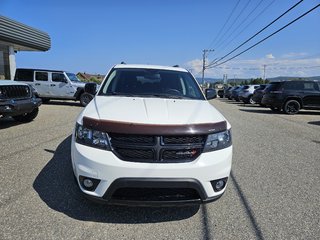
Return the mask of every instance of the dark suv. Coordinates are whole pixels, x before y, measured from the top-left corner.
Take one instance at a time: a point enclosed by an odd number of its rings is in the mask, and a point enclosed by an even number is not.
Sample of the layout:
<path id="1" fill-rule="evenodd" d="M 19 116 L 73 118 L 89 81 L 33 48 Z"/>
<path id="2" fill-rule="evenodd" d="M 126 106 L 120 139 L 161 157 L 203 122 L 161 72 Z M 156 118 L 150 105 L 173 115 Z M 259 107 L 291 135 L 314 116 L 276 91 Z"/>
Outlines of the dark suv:
<path id="1" fill-rule="evenodd" d="M 38 115 L 39 107 L 41 104 L 41 99 L 36 98 L 36 94 L 34 89 L 30 86 L 26 84 L 22 83 L 18 83 L 10 80 L 0 80 L 0 118 L 10 116 L 14 119 L 21 122 L 30 122 Z"/>
<path id="2" fill-rule="evenodd" d="M 285 81 L 281 82 L 273 82 L 265 89 L 261 104 L 262 103 L 274 111 L 279 111 L 283 110 L 286 114 L 294 114 L 298 113 L 300 109 L 305 108 L 316 109 L 320 109 L 320 81 Z"/>

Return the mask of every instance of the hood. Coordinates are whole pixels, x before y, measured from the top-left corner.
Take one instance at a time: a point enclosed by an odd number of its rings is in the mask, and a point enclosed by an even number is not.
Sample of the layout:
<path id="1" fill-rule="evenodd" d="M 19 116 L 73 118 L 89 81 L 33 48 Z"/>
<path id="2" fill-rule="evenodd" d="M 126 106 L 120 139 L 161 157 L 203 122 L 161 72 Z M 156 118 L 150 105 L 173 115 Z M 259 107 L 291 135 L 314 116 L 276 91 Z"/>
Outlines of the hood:
<path id="1" fill-rule="evenodd" d="M 83 87 L 83 89 L 86 83 L 84 82 L 82 82 L 78 81 L 80 82 L 73 81 L 72 84 L 72 86 L 79 87 Z"/>
<path id="2" fill-rule="evenodd" d="M 22 82 L 19 82 L 11 80 L 0 80 L 0 86 L 15 85 L 22 85 L 26 86 L 29 85 Z"/>
<path id="3" fill-rule="evenodd" d="M 83 115 L 84 116 L 100 120 L 106 120 L 123 122 L 147 124 L 157 124 L 170 125 L 174 124 L 178 125 L 204 123 L 212 123 L 226 121 L 226 120 L 208 101 L 202 100 L 170 99 L 158 98 L 124 97 L 114 96 L 96 96 L 93 101 L 90 102 L 79 117 L 79 122 L 82 122 Z"/>

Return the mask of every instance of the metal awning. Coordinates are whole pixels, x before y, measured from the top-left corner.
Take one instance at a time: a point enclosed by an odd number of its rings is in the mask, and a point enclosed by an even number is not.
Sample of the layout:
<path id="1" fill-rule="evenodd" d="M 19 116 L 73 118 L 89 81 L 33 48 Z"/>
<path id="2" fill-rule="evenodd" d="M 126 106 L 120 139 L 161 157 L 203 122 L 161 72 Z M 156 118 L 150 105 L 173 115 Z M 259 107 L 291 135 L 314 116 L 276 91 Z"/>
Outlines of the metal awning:
<path id="1" fill-rule="evenodd" d="M 50 38 L 48 34 L 44 32 L 28 26 L 8 18 L 0 15 L 0 43 L 5 44 L 12 45 L 16 51 L 45 51 L 49 50 L 51 46 L 51 42 Z"/>

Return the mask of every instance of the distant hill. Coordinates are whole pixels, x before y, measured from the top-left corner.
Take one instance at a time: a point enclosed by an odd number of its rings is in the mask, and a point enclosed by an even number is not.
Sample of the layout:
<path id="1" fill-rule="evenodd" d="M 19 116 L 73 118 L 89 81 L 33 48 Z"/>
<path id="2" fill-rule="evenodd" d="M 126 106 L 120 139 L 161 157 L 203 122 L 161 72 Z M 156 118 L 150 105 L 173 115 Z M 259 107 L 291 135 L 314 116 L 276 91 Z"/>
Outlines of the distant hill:
<path id="1" fill-rule="evenodd" d="M 268 78 L 266 79 L 272 82 L 277 81 L 300 80 L 319 80 L 320 82 L 320 76 L 306 77 L 298 77 L 282 76 L 278 76 L 280 77 Z M 228 82 L 235 82 L 240 84 L 240 83 L 245 81 L 245 80 L 249 81 L 253 78 L 238 78 L 234 79 L 230 78 L 232 79 L 228 79 Z M 223 79 L 215 78 L 204 78 L 204 82 L 209 83 L 223 82 Z M 199 83 L 202 83 L 202 78 L 196 78 Z"/>

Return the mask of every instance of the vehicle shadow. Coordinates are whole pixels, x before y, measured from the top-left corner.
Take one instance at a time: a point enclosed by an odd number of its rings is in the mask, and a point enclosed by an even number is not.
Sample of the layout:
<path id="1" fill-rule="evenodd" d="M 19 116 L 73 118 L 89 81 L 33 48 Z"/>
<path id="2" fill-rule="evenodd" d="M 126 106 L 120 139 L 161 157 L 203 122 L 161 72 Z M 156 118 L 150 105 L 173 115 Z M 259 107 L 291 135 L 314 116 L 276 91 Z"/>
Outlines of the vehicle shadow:
<path id="1" fill-rule="evenodd" d="M 67 101 L 53 100 L 48 101 L 50 102 L 42 103 L 42 105 L 57 105 L 70 106 L 74 106 L 81 107 L 83 106 L 79 103 L 81 102 L 71 101 Z"/>
<path id="2" fill-rule="evenodd" d="M 279 114 L 282 112 L 274 112 L 269 109 L 239 109 L 240 111 L 252 113 L 268 114 Z"/>
<path id="3" fill-rule="evenodd" d="M 315 125 L 316 125 L 320 126 L 320 121 L 311 121 L 309 122 L 308 123 L 308 124 Z"/>
<path id="4" fill-rule="evenodd" d="M 80 191 L 74 180 L 70 154 L 71 148 L 71 135 L 60 144 L 55 151 L 48 149 L 44 149 L 44 151 L 54 153 L 53 157 L 41 171 L 36 178 L 33 184 L 33 187 L 43 201 L 52 209 L 65 214 L 70 217 L 79 220 L 112 223 L 128 223 L 132 224 L 139 223 L 154 223 L 180 220 L 189 218 L 196 214 L 199 210 L 200 206 L 177 207 L 161 207 L 157 208 L 151 207 L 129 207 L 119 206 L 101 205 L 90 201 L 85 198 Z"/>
<path id="5" fill-rule="evenodd" d="M 0 129 L 3 129 L 13 127 L 18 125 L 25 124 L 17 121 L 16 121 L 10 117 L 3 117 L 5 118 L 0 118 Z"/>
<path id="6" fill-rule="evenodd" d="M 238 109 L 241 111 L 253 113 L 268 114 L 281 114 L 288 115 L 283 112 L 284 111 L 279 112 L 275 112 L 267 108 L 263 109 Z M 320 112 L 315 111 L 303 110 L 301 111 L 300 111 L 295 115 L 320 115 Z"/>

